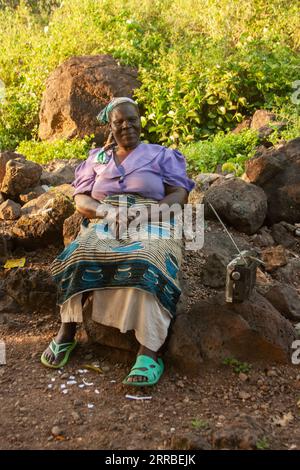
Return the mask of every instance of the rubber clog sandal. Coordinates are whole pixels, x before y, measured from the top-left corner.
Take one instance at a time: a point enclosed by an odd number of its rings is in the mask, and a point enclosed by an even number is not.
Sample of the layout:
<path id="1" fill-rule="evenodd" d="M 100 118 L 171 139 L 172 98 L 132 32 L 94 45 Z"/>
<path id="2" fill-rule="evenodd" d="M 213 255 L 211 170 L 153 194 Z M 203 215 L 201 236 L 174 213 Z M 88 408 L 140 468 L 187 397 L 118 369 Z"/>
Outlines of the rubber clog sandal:
<path id="1" fill-rule="evenodd" d="M 46 359 L 44 355 L 44 351 L 41 357 L 41 363 L 45 366 L 51 368 L 57 369 L 62 367 L 65 366 L 69 359 L 70 354 L 76 346 L 77 345 L 77 341 L 75 340 L 71 342 L 67 343 L 65 343 L 57 344 L 54 339 L 50 343 L 49 347 L 53 354 L 54 354 L 55 360 L 59 354 L 63 352 L 65 352 L 65 354 L 63 358 L 59 364 L 50 364 Z"/>
<path id="2" fill-rule="evenodd" d="M 149 356 L 143 355 L 138 355 L 135 363 L 130 372 L 127 376 L 122 383 L 126 385 L 142 387 L 140 386 L 150 386 L 154 385 L 158 382 L 162 375 L 164 370 L 164 365 L 162 359 L 158 358 L 157 362 Z M 148 378 L 148 381 L 134 382 L 129 382 L 127 378 L 138 375 L 143 376 Z M 144 368 L 147 370 L 140 370 L 140 368 Z"/>

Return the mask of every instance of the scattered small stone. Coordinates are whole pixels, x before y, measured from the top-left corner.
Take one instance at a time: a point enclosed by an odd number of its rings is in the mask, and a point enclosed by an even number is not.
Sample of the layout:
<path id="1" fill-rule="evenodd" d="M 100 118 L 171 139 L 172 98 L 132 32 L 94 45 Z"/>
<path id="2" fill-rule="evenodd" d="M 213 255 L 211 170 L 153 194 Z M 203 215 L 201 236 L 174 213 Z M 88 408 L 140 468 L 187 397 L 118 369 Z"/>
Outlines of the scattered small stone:
<path id="1" fill-rule="evenodd" d="M 73 420 L 78 423 L 79 422 L 81 421 L 81 417 L 79 413 L 75 411 L 72 411 L 71 415 L 72 415 Z"/>
<path id="2" fill-rule="evenodd" d="M 240 391 L 238 396 L 239 396 L 240 399 L 246 400 L 250 398 L 251 396 L 250 394 L 244 391 Z"/>
<path id="3" fill-rule="evenodd" d="M 63 430 L 58 426 L 53 426 L 52 430 L 51 431 L 52 435 L 55 436 L 59 436 L 64 434 Z"/>
<path id="4" fill-rule="evenodd" d="M 103 372 L 107 372 L 110 371 L 110 367 L 108 366 L 103 366 L 101 367 Z"/>
<path id="5" fill-rule="evenodd" d="M 184 388 L 185 386 L 184 382 L 182 380 L 178 380 L 176 383 L 177 386 L 181 388 Z"/>
<path id="6" fill-rule="evenodd" d="M 276 377 L 278 375 L 276 371 L 272 369 L 268 369 L 270 370 L 267 370 L 266 375 L 269 377 Z"/>
<path id="7" fill-rule="evenodd" d="M 241 372 L 239 374 L 239 378 L 242 382 L 246 382 L 248 379 L 248 377 L 245 373 Z"/>
<path id="8" fill-rule="evenodd" d="M 77 407 L 82 405 L 83 404 L 82 400 L 75 399 L 73 403 L 74 406 Z"/>

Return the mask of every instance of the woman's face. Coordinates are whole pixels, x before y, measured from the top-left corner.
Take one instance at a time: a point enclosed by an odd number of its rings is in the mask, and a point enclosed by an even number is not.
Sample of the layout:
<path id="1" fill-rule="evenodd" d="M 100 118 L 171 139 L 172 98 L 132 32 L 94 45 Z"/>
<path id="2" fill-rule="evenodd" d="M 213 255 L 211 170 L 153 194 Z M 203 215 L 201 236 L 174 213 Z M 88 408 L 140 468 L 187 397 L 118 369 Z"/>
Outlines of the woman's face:
<path id="1" fill-rule="evenodd" d="M 112 132 L 117 143 L 119 147 L 127 149 L 135 148 L 138 144 L 141 130 L 141 126 L 140 117 L 138 112 L 135 106 L 129 103 L 122 103 L 112 110 L 110 114 L 110 124 Z"/>

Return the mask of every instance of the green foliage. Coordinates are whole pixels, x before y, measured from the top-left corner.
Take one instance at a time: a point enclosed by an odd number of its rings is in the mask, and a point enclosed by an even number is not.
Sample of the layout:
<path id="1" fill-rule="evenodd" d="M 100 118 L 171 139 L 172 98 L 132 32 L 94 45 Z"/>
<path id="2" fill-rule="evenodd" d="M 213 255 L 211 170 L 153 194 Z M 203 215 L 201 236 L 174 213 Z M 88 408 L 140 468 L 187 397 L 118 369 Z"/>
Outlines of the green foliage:
<path id="1" fill-rule="evenodd" d="M 209 426 L 209 425 L 208 421 L 201 419 L 193 419 L 191 423 L 193 428 L 196 429 L 203 429 L 203 430 L 208 428 Z"/>
<path id="2" fill-rule="evenodd" d="M 55 159 L 70 159 L 74 158 L 81 159 L 86 159 L 88 151 L 91 147 L 91 137 L 81 140 L 77 139 L 71 140 L 58 140 L 51 142 L 41 142 L 33 140 L 29 141 L 22 141 L 18 146 L 16 151 L 23 155 L 28 159 L 42 164 L 47 163 Z"/>
<path id="3" fill-rule="evenodd" d="M 31 0 L 12 0 L 5 2 L 0 0 L 0 78 L 6 85 L 6 99 L 0 106 L 0 149 L 14 149 L 21 141 L 37 138 L 38 114 L 47 77 L 60 64 L 73 55 L 112 54 L 120 63 L 138 67 L 141 86 L 135 93 L 143 114 L 143 137 L 149 141 L 175 147 L 210 138 L 221 131 L 227 132 L 258 107 L 278 111 L 287 108 L 291 98 L 293 81 L 299 79 L 300 61 L 300 17 L 294 0 L 270 0 L 267 13 L 264 0 L 253 0 L 246 6 L 239 0 L 75 0 L 42 0 L 38 3 Z M 242 156 L 234 155 L 238 160 L 230 162 L 238 173 L 242 169 L 244 152 L 239 152 Z"/>
<path id="4" fill-rule="evenodd" d="M 256 448 L 259 450 L 265 450 L 269 449 L 269 444 L 267 438 L 264 437 L 260 439 L 256 442 Z"/>
<path id="5" fill-rule="evenodd" d="M 231 47 L 222 40 L 220 43 L 214 43 L 203 38 L 195 40 L 195 47 L 177 47 L 171 50 L 157 62 L 151 73 L 145 68 L 139 69 L 143 86 L 135 92 L 144 110 L 144 116 L 146 128 L 145 134 L 150 141 L 176 146 L 180 143 L 207 138 L 220 130 L 229 131 L 257 108 L 278 109 L 289 101 L 292 93 L 292 83 L 299 74 L 300 57 L 287 46 L 269 44 L 262 40 L 254 40 L 242 39 L 235 47 Z"/>
<path id="6" fill-rule="evenodd" d="M 218 165 L 222 165 L 222 171 L 235 172 L 239 177 L 244 171 L 244 162 L 253 155 L 258 142 L 258 135 L 256 131 L 250 130 L 246 130 L 238 134 L 229 133 L 225 135 L 222 131 L 212 138 L 185 146 L 181 150 L 187 158 L 188 168 L 192 173 L 207 172 L 215 172 Z"/>
<path id="7" fill-rule="evenodd" d="M 242 362 L 234 358 L 225 358 L 222 363 L 225 365 L 229 365 L 233 368 L 234 372 L 238 374 L 241 373 L 241 372 L 246 374 L 250 372 L 251 366 L 251 365 L 245 362 Z"/>

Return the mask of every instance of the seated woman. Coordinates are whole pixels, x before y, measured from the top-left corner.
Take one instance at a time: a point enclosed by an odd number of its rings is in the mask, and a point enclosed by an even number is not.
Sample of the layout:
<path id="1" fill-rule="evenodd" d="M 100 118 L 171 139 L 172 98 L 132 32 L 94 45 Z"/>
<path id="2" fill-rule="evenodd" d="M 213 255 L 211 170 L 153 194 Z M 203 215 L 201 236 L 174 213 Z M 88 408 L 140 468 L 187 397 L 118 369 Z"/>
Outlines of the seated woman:
<path id="1" fill-rule="evenodd" d="M 92 297 L 92 319 L 99 323 L 117 328 L 122 332 L 133 329 L 140 345 L 135 364 L 123 383 L 131 385 L 154 385 L 162 375 L 164 366 L 157 353 L 166 339 L 170 322 L 176 311 L 176 306 L 181 292 L 178 280 L 178 273 L 181 263 L 181 240 L 174 238 L 174 223 L 164 224 L 159 214 L 174 204 L 184 205 L 187 201 L 188 193 L 194 186 L 194 182 L 187 177 L 185 159 L 180 152 L 159 145 L 140 143 L 141 122 L 137 104 L 128 97 L 113 99 L 98 117 L 101 122 L 110 124 L 111 134 L 110 144 L 101 149 L 91 150 L 88 158 L 77 167 L 73 184 L 75 188 L 74 197 L 77 209 L 85 218 L 78 236 L 53 262 L 51 270 L 58 287 L 58 303 L 61 308 L 61 328 L 40 359 L 45 366 L 56 368 L 64 366 L 76 344 L 75 340 L 76 324 L 83 321 L 83 306 L 88 295 Z M 140 227 L 159 235 L 143 240 L 135 240 L 130 237 L 128 226 L 136 216 L 135 209 L 142 205 L 147 208 L 146 215 L 140 217 Z M 118 216 L 115 223 L 119 237 L 115 238 L 106 236 L 112 227 L 101 219 L 106 215 L 108 221 L 110 214 L 110 206 Z M 129 209 L 124 229 L 123 208 Z M 120 238 L 120 234 L 127 232 L 127 236 Z"/>

